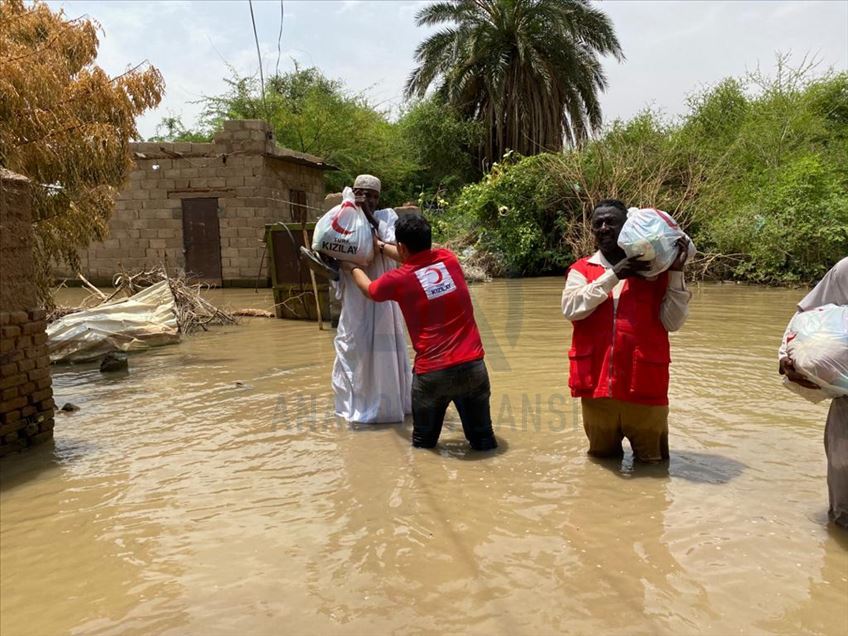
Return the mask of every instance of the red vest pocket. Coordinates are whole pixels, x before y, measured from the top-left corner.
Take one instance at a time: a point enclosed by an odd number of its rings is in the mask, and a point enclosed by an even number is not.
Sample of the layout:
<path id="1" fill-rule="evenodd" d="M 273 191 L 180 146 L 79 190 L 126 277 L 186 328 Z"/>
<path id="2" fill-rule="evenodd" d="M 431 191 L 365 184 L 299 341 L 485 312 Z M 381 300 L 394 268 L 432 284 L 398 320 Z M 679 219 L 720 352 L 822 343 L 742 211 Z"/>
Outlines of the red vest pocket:
<path id="1" fill-rule="evenodd" d="M 667 353 L 659 353 L 649 352 L 636 348 L 634 354 L 629 391 L 630 398 L 636 400 L 655 400 L 667 397 L 669 382 L 669 372 L 670 358 Z"/>
<path id="2" fill-rule="evenodd" d="M 575 392 L 581 393 L 594 391 L 593 357 L 591 350 L 578 353 L 569 351 L 570 367 L 568 386 Z"/>

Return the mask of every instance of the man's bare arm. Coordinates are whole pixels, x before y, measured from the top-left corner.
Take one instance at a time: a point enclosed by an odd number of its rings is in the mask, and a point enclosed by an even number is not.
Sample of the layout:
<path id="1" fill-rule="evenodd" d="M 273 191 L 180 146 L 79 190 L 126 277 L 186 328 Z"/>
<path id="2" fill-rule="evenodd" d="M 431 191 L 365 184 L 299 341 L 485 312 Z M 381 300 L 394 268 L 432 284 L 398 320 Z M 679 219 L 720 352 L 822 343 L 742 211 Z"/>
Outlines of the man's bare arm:
<path id="1" fill-rule="evenodd" d="M 341 268 L 348 272 L 349 272 L 354 283 L 368 299 L 373 300 L 370 295 L 369 291 L 369 287 L 372 281 L 361 266 L 348 262 L 342 262 Z"/>
<path id="2" fill-rule="evenodd" d="M 374 247 L 375 254 L 378 252 L 398 262 L 402 262 L 396 244 L 388 243 L 376 237 L 375 234 Z"/>

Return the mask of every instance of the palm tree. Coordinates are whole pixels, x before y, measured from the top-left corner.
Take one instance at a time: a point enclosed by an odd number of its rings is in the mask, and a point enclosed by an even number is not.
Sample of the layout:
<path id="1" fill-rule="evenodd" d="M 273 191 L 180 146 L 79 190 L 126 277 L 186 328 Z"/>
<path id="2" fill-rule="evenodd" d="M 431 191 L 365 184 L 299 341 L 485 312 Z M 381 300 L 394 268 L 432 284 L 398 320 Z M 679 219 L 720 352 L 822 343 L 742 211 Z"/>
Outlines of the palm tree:
<path id="1" fill-rule="evenodd" d="M 610 20 L 603 12 L 592 7 L 588 0 L 447 0 L 424 7 L 416 16 L 418 26 L 448 25 L 419 44 L 415 56 L 417 67 L 411 74 L 406 85 L 407 97 L 424 96 L 431 85 L 436 83 L 436 94 L 467 118 L 482 121 L 489 134 L 484 137 L 482 157 L 489 163 L 496 161 L 509 149 L 525 155 L 562 150 L 564 142 L 574 146 L 600 127 L 602 119 L 598 95 L 608 85 L 599 60 L 599 55 L 611 55 L 620 61 L 624 57 Z"/>

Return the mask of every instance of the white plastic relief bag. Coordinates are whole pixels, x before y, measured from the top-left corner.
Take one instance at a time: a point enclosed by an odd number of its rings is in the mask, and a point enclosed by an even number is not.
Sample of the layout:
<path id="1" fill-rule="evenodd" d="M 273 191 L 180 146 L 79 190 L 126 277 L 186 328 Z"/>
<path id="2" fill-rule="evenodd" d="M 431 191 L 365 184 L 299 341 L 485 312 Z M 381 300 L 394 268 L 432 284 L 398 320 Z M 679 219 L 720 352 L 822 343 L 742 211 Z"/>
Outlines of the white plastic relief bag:
<path id="1" fill-rule="evenodd" d="M 371 257 L 373 249 L 372 227 L 364 213 L 356 204 L 352 188 L 345 187 L 342 194 L 342 202 L 330 210 L 320 218 L 316 225 L 313 236 L 312 249 L 339 260 L 349 261 L 362 265 L 367 264 Z"/>
<path id="2" fill-rule="evenodd" d="M 848 396 L 848 306 L 830 304 L 796 314 L 790 323 L 787 338 L 787 352 L 797 371 L 819 386 L 827 397 L 837 397 Z"/>
<path id="3" fill-rule="evenodd" d="M 640 260 L 651 261 L 650 267 L 640 274 L 647 277 L 653 277 L 665 271 L 673 264 L 678 254 L 677 240 L 685 237 L 688 247 L 687 261 L 694 257 L 696 249 L 692 241 L 680 228 L 674 219 L 668 213 L 652 208 L 630 208 L 625 222 L 619 235 L 618 244 L 624 251 L 627 257 L 640 256 Z"/>

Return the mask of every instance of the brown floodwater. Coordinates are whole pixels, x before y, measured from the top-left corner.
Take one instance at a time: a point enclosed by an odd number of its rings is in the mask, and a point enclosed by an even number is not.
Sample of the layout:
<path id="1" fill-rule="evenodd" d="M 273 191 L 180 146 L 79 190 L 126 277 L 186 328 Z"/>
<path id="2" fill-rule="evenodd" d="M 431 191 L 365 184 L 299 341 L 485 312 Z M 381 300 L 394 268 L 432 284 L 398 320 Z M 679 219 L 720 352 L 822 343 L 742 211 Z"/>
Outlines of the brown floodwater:
<path id="1" fill-rule="evenodd" d="M 623 462 L 601 463 L 587 459 L 584 433 L 566 386 L 570 328 L 559 311 L 562 280 L 553 278 L 489 283 L 472 288 L 493 385 L 492 410 L 501 448 L 495 455 L 470 453 L 452 407 L 437 452 L 414 450 L 409 445 L 410 425 L 353 428 L 334 419 L 331 406 L 332 333 L 307 323 L 254 318 L 130 358 L 129 375 L 105 377 L 92 365 L 54 368 L 56 403 L 74 402 L 81 410 L 57 416 L 55 443 L 0 462 L 0 632 L 3 636 L 63 634 L 716 634 L 843 634 L 848 632 L 848 535 L 828 525 L 823 434 L 826 406 L 806 403 L 781 387 L 776 375 L 776 349 L 794 304 L 803 292 L 723 285 L 695 288 L 689 322 L 672 340 L 671 461 L 667 470 Z M 270 305 L 269 291 L 226 290 L 212 293 L 213 300 L 237 307 Z"/>

